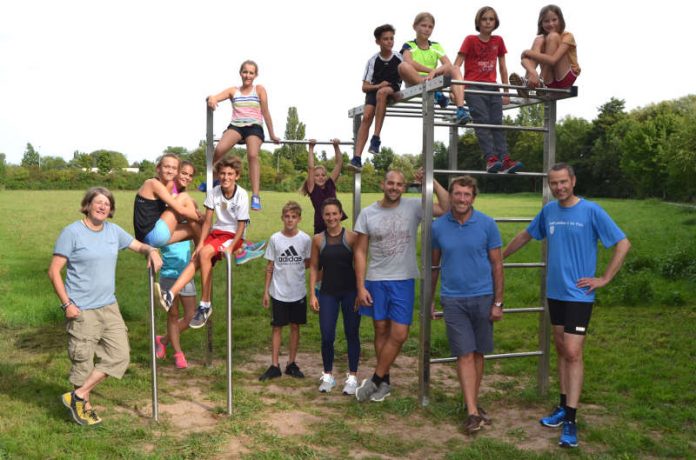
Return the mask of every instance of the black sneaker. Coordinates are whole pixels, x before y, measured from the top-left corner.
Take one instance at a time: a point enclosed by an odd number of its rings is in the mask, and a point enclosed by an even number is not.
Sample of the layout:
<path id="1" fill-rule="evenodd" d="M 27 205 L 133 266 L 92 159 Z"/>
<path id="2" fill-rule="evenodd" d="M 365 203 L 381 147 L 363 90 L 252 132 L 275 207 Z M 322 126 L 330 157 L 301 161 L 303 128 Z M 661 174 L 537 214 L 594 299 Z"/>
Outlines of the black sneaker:
<path id="1" fill-rule="evenodd" d="M 208 307 L 204 306 L 200 304 L 194 316 L 190 321 L 189 326 L 193 329 L 197 329 L 203 327 L 206 323 L 209 318 L 212 314 L 212 305 Z"/>
<path id="2" fill-rule="evenodd" d="M 259 381 L 264 381 L 283 376 L 279 366 L 276 366 L 272 365 L 259 377 Z"/>
<path id="3" fill-rule="evenodd" d="M 378 154 L 380 153 L 380 149 L 381 141 L 379 136 L 373 135 L 370 141 L 370 145 L 368 151 L 369 152 L 373 154 Z"/>
<path id="4" fill-rule="evenodd" d="M 349 165 L 348 166 L 352 169 L 357 172 L 361 171 L 362 167 L 361 157 L 354 156 L 350 161 Z"/>
<path id="5" fill-rule="evenodd" d="M 296 378 L 304 378 L 304 374 L 300 371 L 300 369 L 295 362 L 292 362 L 287 365 L 285 370 L 285 374 Z"/>

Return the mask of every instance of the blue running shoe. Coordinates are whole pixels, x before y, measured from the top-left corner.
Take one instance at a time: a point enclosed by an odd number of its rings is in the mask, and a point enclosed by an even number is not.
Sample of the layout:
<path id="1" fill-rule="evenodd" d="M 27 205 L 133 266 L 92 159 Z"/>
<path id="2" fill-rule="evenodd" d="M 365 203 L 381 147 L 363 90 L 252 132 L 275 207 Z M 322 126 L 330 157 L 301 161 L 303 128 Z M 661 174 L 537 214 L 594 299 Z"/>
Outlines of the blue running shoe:
<path id="1" fill-rule="evenodd" d="M 557 406 L 553 412 L 548 416 L 540 419 L 540 424 L 547 427 L 558 427 L 562 425 L 564 421 L 566 411 L 563 407 Z"/>
<path id="2" fill-rule="evenodd" d="M 198 187 L 198 190 L 202 192 L 206 192 L 207 190 L 207 186 L 206 182 L 202 182 Z M 218 179 L 214 179 L 213 183 L 213 187 L 219 185 L 219 181 Z"/>
<path id="3" fill-rule="evenodd" d="M 370 145 L 368 151 L 369 152 L 373 154 L 379 154 L 381 142 L 380 137 L 378 136 L 373 135 L 370 141 Z"/>
<path id="4" fill-rule="evenodd" d="M 188 326 L 193 329 L 197 329 L 203 327 L 206 323 L 209 318 L 212 314 L 212 306 L 206 307 L 200 304 L 194 316 L 191 320 Z"/>
<path id="5" fill-rule="evenodd" d="M 266 251 L 260 250 L 253 251 L 248 249 L 241 254 L 235 257 L 236 263 L 238 265 L 244 264 L 250 261 L 262 257 Z"/>
<path id="6" fill-rule="evenodd" d="M 257 211 L 261 211 L 261 203 L 260 196 L 258 195 L 252 195 L 251 202 L 251 210 Z"/>
<path id="7" fill-rule="evenodd" d="M 456 122 L 461 125 L 463 125 L 469 123 L 472 119 L 469 111 L 467 107 L 461 106 L 463 107 L 458 107 L 456 111 Z"/>
<path id="8" fill-rule="evenodd" d="M 255 243 L 249 242 L 247 242 L 246 247 L 247 250 L 256 251 L 261 250 L 266 247 L 267 240 L 262 240 Z"/>
<path id="9" fill-rule="evenodd" d="M 449 98 L 439 91 L 438 91 L 434 93 L 435 102 L 443 109 L 448 107 L 450 101 Z"/>
<path id="10" fill-rule="evenodd" d="M 577 437 L 577 427 L 575 423 L 570 421 L 564 421 L 563 424 L 562 433 L 559 440 L 559 447 L 568 447 L 573 448 L 578 446 Z"/>

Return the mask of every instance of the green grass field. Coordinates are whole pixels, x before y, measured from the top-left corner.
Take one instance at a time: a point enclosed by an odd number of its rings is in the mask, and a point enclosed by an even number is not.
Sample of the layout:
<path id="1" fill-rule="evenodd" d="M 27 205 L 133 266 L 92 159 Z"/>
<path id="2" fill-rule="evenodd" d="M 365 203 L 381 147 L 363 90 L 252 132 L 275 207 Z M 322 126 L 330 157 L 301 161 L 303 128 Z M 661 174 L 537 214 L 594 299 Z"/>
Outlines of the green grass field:
<path id="1" fill-rule="evenodd" d="M 147 272 L 142 257 L 125 251 L 119 258 L 116 294 L 131 337 L 131 367 L 122 381 L 107 380 L 92 397 L 105 423 L 93 431 L 73 424 L 58 398 L 68 388 L 66 342 L 61 311 L 46 274 L 56 236 L 63 227 L 82 216 L 78 212 L 82 191 L 4 191 L 0 193 L 0 208 L 6 216 L 0 223 L 0 352 L 5 358 L 0 366 L 0 458 L 374 458 L 554 458 L 558 455 L 585 458 L 696 458 L 696 279 L 694 274 L 696 210 L 652 201 L 598 200 L 630 237 L 633 247 L 623 271 L 598 297 L 586 349 L 586 380 L 579 413 L 580 449 L 570 452 L 555 448 L 556 431 L 542 430 L 534 420 L 556 404 L 555 377 L 548 398 L 536 395 L 536 358 L 489 362 L 482 400 L 494 419 L 494 426 L 470 440 L 458 430 L 463 417 L 456 378 L 449 365 L 433 366 L 431 405 L 422 409 L 417 402 L 418 315 L 397 370 L 396 392 L 385 403 L 360 405 L 338 394 L 320 395 L 316 390 L 320 370 L 319 329 L 314 315 L 302 330 L 301 357 L 306 380 L 281 379 L 265 385 L 255 379 L 270 361 L 268 314 L 262 309 L 263 261 L 258 261 L 234 268 L 234 416 L 225 416 L 224 269 L 216 270 L 214 329 L 215 361 L 212 367 L 204 367 L 205 332 L 188 330 L 181 338 L 191 368 L 175 373 L 171 361 L 160 362 L 160 424 L 150 420 L 149 319 Z M 280 209 L 289 198 L 300 202 L 305 211 L 302 229 L 311 234 L 313 212 L 308 199 L 293 193 L 264 193 L 264 212 L 254 214 L 248 237 L 258 241 L 281 228 Z M 525 351 L 537 348 L 537 316 L 509 315 L 496 328 L 496 352 Z M 477 199 L 476 208 L 496 217 L 531 217 L 540 209 L 540 198 L 532 195 L 483 195 Z M 538 305 L 539 282 L 537 270 L 507 270 L 506 275 L 506 306 Z M 131 232 L 133 192 L 118 192 L 115 222 Z M 372 324 L 362 322 L 363 358 L 360 377 L 367 377 L 373 364 Z M 433 356 L 449 355 L 442 322 L 433 322 L 432 338 Z M 533 242 L 511 261 L 538 261 L 539 245 Z M 336 371 L 344 371 L 344 343 L 339 325 Z M 505 243 L 525 224 L 500 224 Z M 157 311 L 158 331 L 163 331 L 164 312 Z M 611 253 L 601 250 L 600 271 Z M 377 200 L 377 194 L 363 196 L 364 205 Z M 339 196 L 348 205 L 350 196 Z"/>

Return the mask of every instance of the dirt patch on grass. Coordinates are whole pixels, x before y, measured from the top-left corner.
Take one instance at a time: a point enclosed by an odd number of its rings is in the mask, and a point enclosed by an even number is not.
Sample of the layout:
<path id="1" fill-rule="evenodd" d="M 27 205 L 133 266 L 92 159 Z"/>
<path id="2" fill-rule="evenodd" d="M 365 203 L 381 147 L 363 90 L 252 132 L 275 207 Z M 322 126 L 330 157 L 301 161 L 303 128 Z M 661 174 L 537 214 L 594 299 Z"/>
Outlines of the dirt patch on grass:
<path id="1" fill-rule="evenodd" d="M 323 442 L 307 441 L 326 424 L 334 423 L 341 427 L 368 436 L 377 435 L 408 448 L 408 452 L 395 455 L 361 445 L 349 448 L 349 458 L 401 458 L 416 459 L 445 457 L 451 444 L 463 445 L 478 437 L 485 437 L 508 443 L 520 449 L 537 453 L 553 453 L 557 451 L 558 430 L 542 427 L 537 419 L 550 409 L 544 406 L 513 407 L 502 401 L 486 408 L 494 422 L 473 437 L 462 434 L 463 410 L 443 420 L 436 420 L 409 402 L 404 415 L 398 413 L 402 410 L 389 400 L 384 406 L 384 412 L 374 411 L 375 403 L 367 403 L 364 409 L 370 413 L 362 417 L 346 415 L 357 409 L 355 400 L 341 394 L 346 360 L 337 356 L 335 376 L 338 384 L 330 394 L 322 394 L 317 391 L 322 370 L 320 353 L 299 353 L 297 362 L 307 378 L 297 379 L 286 376 L 266 382 L 259 382 L 258 377 L 269 365 L 269 354 L 251 355 L 235 366 L 235 388 L 250 392 L 263 407 L 251 416 L 258 426 L 253 433 L 231 435 L 222 455 L 216 458 L 236 458 L 252 452 L 247 446 L 262 444 L 256 436 L 280 437 L 329 457 L 346 455 L 336 450 L 342 447 Z M 210 378 L 196 377 L 197 382 L 182 373 L 163 368 L 168 388 L 166 402 L 160 404 L 160 417 L 170 425 L 169 433 L 177 437 L 184 436 L 188 433 L 214 430 L 226 416 L 215 414 L 216 403 L 208 399 L 199 388 L 209 388 Z M 401 355 L 390 372 L 394 389 L 392 401 L 402 401 L 405 396 L 416 397 L 418 393 L 418 359 Z M 454 364 L 431 366 L 431 391 L 456 396 L 460 391 Z M 500 394 L 500 388 L 522 388 L 522 384 L 508 376 L 492 373 L 484 377 L 482 395 L 493 392 Z M 604 408 L 589 405 L 583 408 L 589 424 L 603 424 Z M 358 378 L 368 378 L 372 373 L 375 363 L 372 357 L 362 362 Z M 583 451 L 588 452 L 595 450 L 583 443 Z M 285 368 L 286 358 L 281 356 L 281 369 Z M 143 408 L 139 412 L 148 412 L 151 407 Z M 223 362 L 213 364 L 224 366 Z"/>

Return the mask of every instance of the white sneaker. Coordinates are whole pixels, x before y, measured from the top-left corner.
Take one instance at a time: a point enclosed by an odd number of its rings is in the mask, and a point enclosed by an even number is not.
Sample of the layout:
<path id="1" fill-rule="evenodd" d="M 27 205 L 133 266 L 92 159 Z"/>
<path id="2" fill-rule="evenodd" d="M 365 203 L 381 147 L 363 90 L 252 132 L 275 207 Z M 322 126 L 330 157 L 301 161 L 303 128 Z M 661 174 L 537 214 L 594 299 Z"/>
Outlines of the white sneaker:
<path id="1" fill-rule="evenodd" d="M 347 376 L 343 390 L 343 394 L 346 395 L 354 395 L 356 391 L 358 385 L 358 381 L 356 376 L 351 374 L 347 374 Z"/>
<path id="2" fill-rule="evenodd" d="M 330 392 L 336 384 L 335 380 L 331 374 L 327 373 L 323 373 L 320 379 L 321 383 L 319 387 L 319 392 L 325 393 Z"/>

